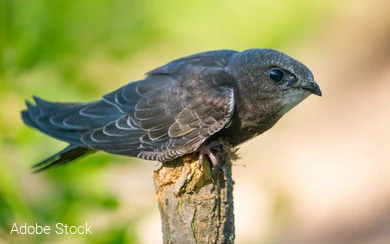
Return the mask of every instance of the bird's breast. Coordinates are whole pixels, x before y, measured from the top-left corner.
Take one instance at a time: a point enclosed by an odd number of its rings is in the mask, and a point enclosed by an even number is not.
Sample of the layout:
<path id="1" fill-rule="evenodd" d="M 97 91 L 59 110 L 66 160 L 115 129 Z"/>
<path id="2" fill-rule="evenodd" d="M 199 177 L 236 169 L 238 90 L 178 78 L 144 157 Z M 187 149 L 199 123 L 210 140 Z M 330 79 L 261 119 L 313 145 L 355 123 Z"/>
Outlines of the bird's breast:
<path id="1" fill-rule="evenodd" d="M 236 107 L 235 111 L 231 119 L 230 124 L 218 132 L 216 136 L 223 137 L 227 141 L 234 146 L 238 145 L 261 134 L 271 128 L 280 118 L 279 112 L 280 108 L 280 103 L 275 100 L 271 102 L 264 102 L 264 99 L 262 103 L 255 104 L 249 107 L 239 107 L 241 106 Z"/>

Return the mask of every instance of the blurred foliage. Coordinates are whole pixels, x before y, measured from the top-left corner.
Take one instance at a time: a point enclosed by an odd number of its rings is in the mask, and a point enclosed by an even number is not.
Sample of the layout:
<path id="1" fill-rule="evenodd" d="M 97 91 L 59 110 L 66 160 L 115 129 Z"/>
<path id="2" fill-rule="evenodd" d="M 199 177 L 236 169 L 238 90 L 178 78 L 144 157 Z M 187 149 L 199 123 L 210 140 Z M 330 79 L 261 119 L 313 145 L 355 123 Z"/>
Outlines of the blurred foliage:
<path id="1" fill-rule="evenodd" d="M 240 50 L 257 47 L 284 48 L 287 44 L 292 46 L 309 33 L 319 31 L 315 27 L 322 22 L 331 5 L 326 2 L 304 0 L 290 1 L 236 1 L 230 0 L 205 1 L 167 1 L 83 0 L 77 1 L 53 0 L 0 0 L 0 202 L 0 241 L 37 243 L 52 242 L 67 238 L 70 242 L 87 243 L 136 243 L 140 234 L 135 231 L 136 220 L 151 209 L 136 210 L 129 207 L 128 211 L 136 212 L 133 217 L 119 221 L 114 214 L 121 205 L 117 195 L 109 190 L 104 174 L 105 168 L 129 163 L 132 159 L 101 153 L 79 160 L 79 163 L 33 176 L 28 169 L 30 165 L 63 148 L 66 144 L 56 141 L 26 127 L 21 122 L 19 113 L 24 107 L 24 99 L 29 98 L 34 94 L 48 100 L 69 101 L 86 101 L 98 98 L 102 93 L 106 93 L 125 83 L 129 79 L 138 79 L 134 74 L 141 75 L 157 65 L 162 65 L 171 59 L 201 51 L 215 49 L 235 49 Z M 85 222 L 86 216 L 99 216 L 103 212 L 110 216 L 98 233 L 91 235 L 66 236 L 44 235 L 22 236 L 9 236 L 12 223 L 49 225 L 58 222 L 76 225 Z"/>

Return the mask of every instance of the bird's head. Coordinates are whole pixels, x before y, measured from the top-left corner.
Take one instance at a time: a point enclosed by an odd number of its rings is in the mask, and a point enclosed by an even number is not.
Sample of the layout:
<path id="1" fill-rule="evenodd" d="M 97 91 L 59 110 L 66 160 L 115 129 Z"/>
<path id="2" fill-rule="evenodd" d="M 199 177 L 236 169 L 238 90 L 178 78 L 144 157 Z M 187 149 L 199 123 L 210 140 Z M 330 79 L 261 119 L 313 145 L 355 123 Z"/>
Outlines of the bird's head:
<path id="1" fill-rule="evenodd" d="M 283 114 L 287 112 L 311 94 L 321 96 L 322 92 L 315 81 L 312 73 L 305 65 L 283 53 L 270 49 L 251 49 L 242 52 L 235 56 L 230 64 L 230 70 L 238 82 L 242 89 L 251 89 L 250 93 L 258 95 L 261 100 L 267 97 L 279 97 L 281 102 L 280 113 Z"/>

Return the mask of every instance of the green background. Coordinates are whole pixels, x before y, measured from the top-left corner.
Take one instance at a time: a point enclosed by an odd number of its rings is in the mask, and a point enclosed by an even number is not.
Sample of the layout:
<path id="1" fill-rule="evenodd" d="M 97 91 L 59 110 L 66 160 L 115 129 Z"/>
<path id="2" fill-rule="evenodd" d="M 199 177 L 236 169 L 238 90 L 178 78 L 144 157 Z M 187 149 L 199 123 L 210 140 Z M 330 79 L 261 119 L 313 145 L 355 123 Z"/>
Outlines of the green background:
<path id="1" fill-rule="evenodd" d="M 100 153 L 95 154 L 67 167 L 55 169 L 41 174 L 31 174 L 30 166 L 63 148 L 65 144 L 24 126 L 20 118 L 20 111 L 25 107 L 24 100 L 36 95 L 50 101 L 72 102 L 94 100 L 130 81 L 142 78 L 144 73 L 173 59 L 203 51 L 218 49 L 243 50 L 256 47 L 277 49 L 288 53 L 304 46 L 321 33 L 329 21 L 336 15 L 348 10 L 348 5 L 343 5 L 343 1 L 313 1 L 305 0 L 257 1 L 253 0 L 243 1 L 224 0 L 172 1 L 107 1 L 82 0 L 78 1 L 52 0 L 0 0 L 0 201 L 0 242 L 49 243 L 139 243 L 141 234 L 136 226 L 144 217 L 157 210 L 157 203 L 153 196 L 141 198 L 145 202 L 134 204 L 140 196 L 129 195 L 130 201 L 123 201 L 109 182 L 115 179 L 116 172 L 126 170 L 137 176 L 124 184 L 123 188 L 142 188 L 143 181 L 152 181 L 151 167 L 144 169 L 144 164 L 154 165 L 154 163 Z M 57 235 L 8 235 L 13 223 L 51 225 L 60 222 L 78 226 L 88 220 L 102 223 L 92 235 L 61 236 Z M 283 213 L 286 204 L 282 201 L 277 207 Z M 124 207 L 130 215 L 117 215 Z M 149 187 L 146 191 L 154 191 Z"/>

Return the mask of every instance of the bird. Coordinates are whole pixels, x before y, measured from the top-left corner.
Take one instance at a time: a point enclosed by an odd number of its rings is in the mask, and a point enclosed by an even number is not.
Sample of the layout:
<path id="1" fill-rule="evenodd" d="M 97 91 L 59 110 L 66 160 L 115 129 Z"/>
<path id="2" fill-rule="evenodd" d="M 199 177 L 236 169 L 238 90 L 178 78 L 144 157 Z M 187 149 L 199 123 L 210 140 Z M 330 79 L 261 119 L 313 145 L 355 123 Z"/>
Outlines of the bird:
<path id="1" fill-rule="evenodd" d="M 47 169 L 66 164 L 82 156 L 98 151 L 162 162 L 168 161 L 195 152 L 199 153 L 201 164 L 207 155 L 213 165 L 218 165 L 218 161 L 213 151 L 213 146 L 217 140 L 222 139 L 234 147 L 269 130 L 285 114 L 311 94 L 322 96 L 320 88 L 315 81 L 312 73 L 304 64 L 281 52 L 273 49 L 254 48 L 239 52 L 231 50 L 218 50 L 203 52 L 177 59 L 146 73 L 144 79 L 130 82 L 92 102 L 72 103 L 49 102 L 33 95 L 34 104 L 26 100 L 26 109 L 20 113 L 25 124 L 42 132 L 49 136 L 70 144 L 66 148 L 32 167 L 36 173 Z"/>

